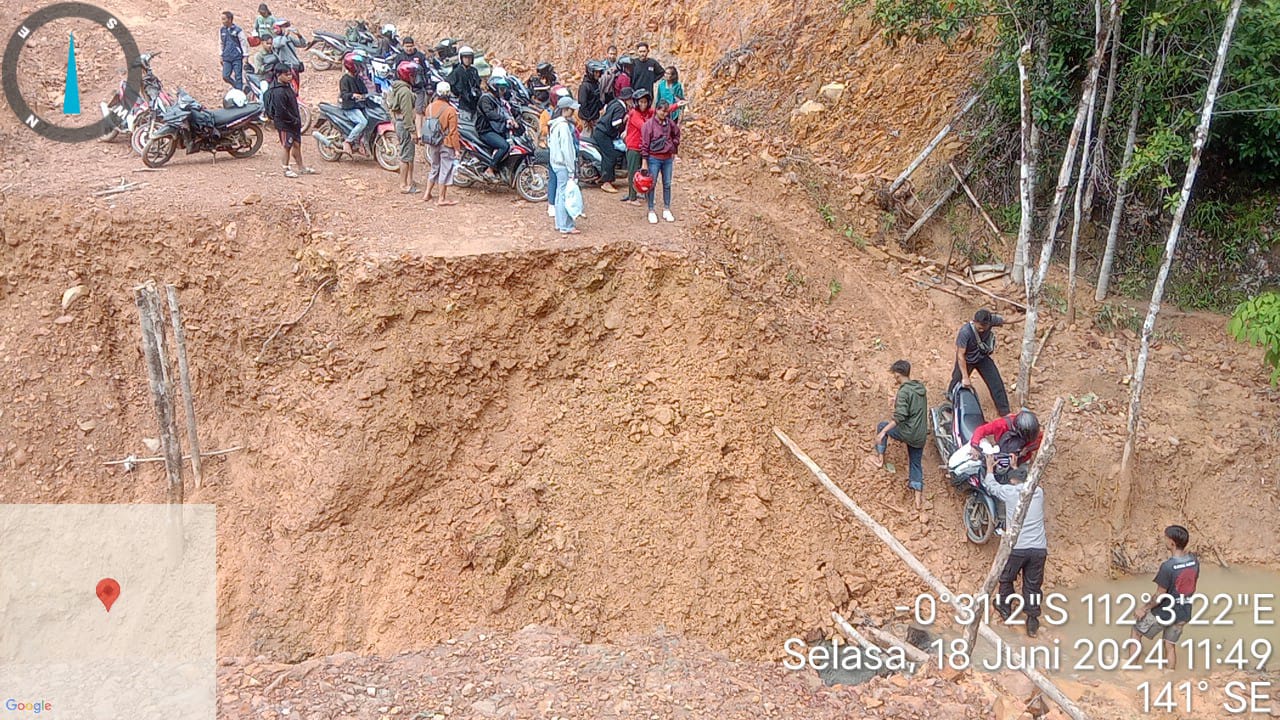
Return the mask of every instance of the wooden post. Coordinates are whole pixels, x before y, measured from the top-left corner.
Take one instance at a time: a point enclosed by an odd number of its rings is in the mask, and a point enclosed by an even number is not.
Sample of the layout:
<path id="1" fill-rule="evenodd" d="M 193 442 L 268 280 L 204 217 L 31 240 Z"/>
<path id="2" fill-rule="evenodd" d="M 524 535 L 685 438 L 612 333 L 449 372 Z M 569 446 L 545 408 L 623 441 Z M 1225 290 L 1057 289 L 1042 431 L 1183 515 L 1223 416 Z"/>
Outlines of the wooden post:
<path id="1" fill-rule="evenodd" d="M 844 634 L 850 639 L 862 646 L 870 648 L 877 647 L 859 632 L 837 611 L 832 611 L 831 614 L 833 620 Z"/>
<path id="2" fill-rule="evenodd" d="M 135 301 L 139 312 L 142 331 L 142 344 L 152 397 L 160 430 L 160 438 L 168 479 L 168 501 L 172 504 L 183 503 L 182 456 L 174 415 L 173 392 L 165 343 L 162 305 L 153 282 L 149 283 L 135 288 Z"/>
<path id="3" fill-rule="evenodd" d="M 1052 459 L 1059 419 L 1065 402 L 1064 398 L 1059 397 L 1054 406 L 1045 431 L 1043 443 L 1032 466 L 1026 482 L 1027 488 L 1022 494 L 1017 506 L 1014 519 L 1010 527 L 1007 527 L 988 574 L 982 583 L 975 598 L 990 598 L 993 589 L 1016 543 L 1033 496 L 1038 487 L 1044 469 Z M 966 632 L 967 647 L 973 647 L 981 620 L 981 613 L 974 613 L 974 620 L 970 623 Z"/>
<path id="4" fill-rule="evenodd" d="M 926 652 L 915 646 L 910 644 L 886 631 L 868 624 L 863 626 L 863 630 L 869 635 L 884 644 L 902 649 L 908 658 L 922 666 L 929 661 L 931 656 Z"/>
<path id="5" fill-rule="evenodd" d="M 920 231 L 923 227 L 950 199 L 958 189 L 958 184 L 953 182 L 907 231 L 899 243 L 904 245 L 909 242 L 912 237 Z"/>
<path id="6" fill-rule="evenodd" d="M 175 340 L 180 382 L 187 424 L 187 431 L 191 463 L 195 487 L 200 488 L 202 484 L 201 456 L 190 376 L 184 329 L 182 323 L 176 287 L 172 285 L 166 285 L 167 298 Z"/>
<path id="7" fill-rule="evenodd" d="M 960 186 L 992 231 L 997 240 L 1001 239 L 1002 235 L 998 227 L 993 220 L 985 210 L 976 196 L 965 182 L 960 172 L 952 162 L 948 162 L 948 166 L 956 178 Z"/>
<path id="8" fill-rule="evenodd" d="M 773 432 L 779 439 L 810 471 L 826 489 L 860 521 L 897 554 L 933 591 L 937 598 L 948 597 L 951 605 L 959 612 L 967 612 L 964 607 L 940 580 L 929 571 L 900 541 L 849 498 L 810 457 L 801 450 L 781 429 L 774 427 Z M 1022 669 L 1023 674 L 1047 697 L 1057 703 L 1072 720 L 1088 720 L 1081 709 L 1044 675 L 1033 669 Z M 993 644 L 1004 642 L 995 631 L 984 625 L 980 625 L 978 633 L 983 639 Z"/>
<path id="9" fill-rule="evenodd" d="M 980 94 L 975 94 L 964 104 L 959 112 L 947 123 L 924 149 L 893 182 L 887 190 L 891 196 L 931 154 L 952 129 L 955 123 L 973 107 L 980 98 Z"/>

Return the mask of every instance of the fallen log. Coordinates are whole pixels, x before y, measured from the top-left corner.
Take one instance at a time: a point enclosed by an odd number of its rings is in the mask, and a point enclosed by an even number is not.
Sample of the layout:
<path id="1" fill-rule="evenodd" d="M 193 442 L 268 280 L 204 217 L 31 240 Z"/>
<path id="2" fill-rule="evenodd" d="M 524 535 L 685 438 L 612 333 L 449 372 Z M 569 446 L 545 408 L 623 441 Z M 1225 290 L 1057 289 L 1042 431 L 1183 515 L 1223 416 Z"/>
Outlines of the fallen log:
<path id="1" fill-rule="evenodd" d="M 952 183 L 938 198 L 907 231 L 899 243 L 904 245 L 908 243 L 939 210 L 948 202 L 958 189 L 958 183 Z"/>
<path id="2" fill-rule="evenodd" d="M 802 462 L 824 487 L 862 523 L 895 552 L 930 588 L 938 599 L 946 597 L 957 612 L 964 613 L 966 609 L 940 580 L 935 576 L 893 535 L 860 507 L 826 475 L 824 471 L 779 428 L 774 427 L 773 432 L 786 447 Z M 1022 669 L 1023 674 L 1048 698 L 1056 703 L 1073 720 L 1088 720 L 1087 715 L 1050 680 L 1038 671 L 1031 669 Z M 980 625 L 978 633 L 983 639 L 993 644 L 1006 643 L 995 631 L 984 625 Z"/>
<path id="3" fill-rule="evenodd" d="M 997 294 L 990 291 L 980 286 L 955 277 L 950 278 L 964 287 L 968 287 L 996 300 L 1010 304 L 1026 312 L 1028 307 L 1025 304 Z"/>
<path id="4" fill-rule="evenodd" d="M 929 661 L 931 656 L 923 650 L 908 643 L 894 635 L 880 628 L 868 624 L 863 626 L 863 630 L 877 640 L 884 644 L 902 649 L 908 658 L 919 665 L 923 665 Z"/>
<path id="5" fill-rule="evenodd" d="M 992 231 L 996 239 L 1003 238 L 1002 233 L 989 215 L 985 210 L 976 196 L 965 182 L 959 171 L 952 162 L 948 162 L 948 166 L 955 176 L 961 187 L 973 205 L 978 211 L 989 227 Z"/>
<path id="6" fill-rule="evenodd" d="M 969 111 L 977 102 L 980 96 L 978 93 L 969 98 L 956 115 L 949 121 L 896 179 L 889 186 L 888 192 L 892 195 L 934 151 L 951 131 L 955 123 Z"/>

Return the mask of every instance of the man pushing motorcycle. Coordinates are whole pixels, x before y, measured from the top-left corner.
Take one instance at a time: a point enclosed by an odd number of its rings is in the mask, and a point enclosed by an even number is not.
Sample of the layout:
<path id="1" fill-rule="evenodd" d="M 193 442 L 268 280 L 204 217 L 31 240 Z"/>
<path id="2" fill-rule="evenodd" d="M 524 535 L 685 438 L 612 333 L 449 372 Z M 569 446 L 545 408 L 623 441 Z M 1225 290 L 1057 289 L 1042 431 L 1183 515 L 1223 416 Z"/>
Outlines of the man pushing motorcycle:
<path id="1" fill-rule="evenodd" d="M 1042 434 L 1037 416 L 1025 408 L 981 425 L 974 431 L 970 444 L 971 453 L 976 459 L 981 454 L 981 442 L 985 439 L 999 448 L 1001 453 L 1010 455 L 1012 467 L 1022 466 L 1029 462 L 1041 444 Z"/>

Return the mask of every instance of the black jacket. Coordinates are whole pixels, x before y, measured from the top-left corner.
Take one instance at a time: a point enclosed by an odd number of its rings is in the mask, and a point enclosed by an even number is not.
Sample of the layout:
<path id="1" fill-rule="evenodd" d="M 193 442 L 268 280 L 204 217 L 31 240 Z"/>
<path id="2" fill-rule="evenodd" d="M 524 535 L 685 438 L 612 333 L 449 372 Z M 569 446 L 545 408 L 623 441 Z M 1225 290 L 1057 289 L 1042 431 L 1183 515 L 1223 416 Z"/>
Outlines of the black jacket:
<path id="1" fill-rule="evenodd" d="M 473 65 L 469 67 L 459 62 L 453 69 L 447 79 L 451 87 L 453 94 L 458 100 L 461 107 L 471 113 L 475 113 L 477 102 L 482 94 L 478 71 Z"/>
<path id="2" fill-rule="evenodd" d="M 479 98 L 475 118 L 475 122 L 477 133 L 494 132 L 505 137 L 509 134 L 508 120 L 511 116 L 506 111 L 501 101 L 491 93 L 485 93 Z"/>
<path id="3" fill-rule="evenodd" d="M 364 100 L 358 100 L 351 96 L 358 94 L 366 97 L 368 93 L 367 86 L 362 78 L 344 73 L 341 77 L 339 85 L 341 108 L 347 110 L 366 107 Z"/>
<path id="4" fill-rule="evenodd" d="M 601 133 L 611 140 L 620 137 L 625 130 L 626 118 L 628 109 L 624 101 L 616 99 L 609 102 L 605 107 L 595 127 L 595 131 Z"/>
<path id="5" fill-rule="evenodd" d="M 578 113 L 584 122 L 595 122 L 599 117 L 603 107 L 599 83 L 593 78 L 588 78 L 581 83 L 578 90 L 578 102 L 580 106 Z"/>
<path id="6" fill-rule="evenodd" d="M 630 77 L 633 90 L 638 90 L 642 88 L 649 91 L 652 97 L 657 80 L 663 77 L 665 70 L 656 60 L 650 58 L 643 61 L 636 61 Z"/>
<path id="7" fill-rule="evenodd" d="M 428 87 L 429 68 L 431 67 L 425 55 L 422 51 L 416 51 L 412 54 L 407 54 L 403 50 L 394 56 L 390 62 L 390 66 L 393 71 L 398 67 L 401 62 L 414 62 L 418 63 L 420 70 L 410 85 L 414 90 L 422 90 Z"/>
<path id="8" fill-rule="evenodd" d="M 263 95 L 264 112 L 278 129 L 290 130 L 296 133 L 301 133 L 301 117 L 297 97 L 289 84 L 279 82 L 270 86 Z"/>

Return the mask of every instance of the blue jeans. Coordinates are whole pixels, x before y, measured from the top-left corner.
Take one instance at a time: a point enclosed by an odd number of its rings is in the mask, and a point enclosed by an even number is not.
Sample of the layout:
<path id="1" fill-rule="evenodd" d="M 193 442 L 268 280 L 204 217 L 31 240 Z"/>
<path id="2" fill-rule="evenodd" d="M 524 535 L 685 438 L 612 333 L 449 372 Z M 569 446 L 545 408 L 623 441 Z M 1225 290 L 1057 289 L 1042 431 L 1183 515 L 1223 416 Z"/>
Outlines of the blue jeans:
<path id="1" fill-rule="evenodd" d="M 558 174 L 556 170 L 548 165 L 549 169 L 548 196 L 548 203 L 552 208 L 556 207 L 558 202 L 557 193 L 559 185 Z M 557 228 L 559 226 L 557 221 Z"/>
<path id="2" fill-rule="evenodd" d="M 346 142 L 354 144 L 358 141 L 368 124 L 368 119 L 362 109 L 358 108 L 351 108 L 343 111 L 347 118 L 355 124 L 352 129 L 345 138 Z"/>
<path id="3" fill-rule="evenodd" d="M 909 462 L 908 485 L 910 489 L 918 491 L 923 490 L 923 475 L 922 462 L 924 447 L 914 447 L 904 442 L 896 426 L 887 433 L 885 442 L 878 442 L 876 446 L 876 452 L 882 455 L 887 451 L 887 438 L 903 441 L 906 447 Z M 883 421 L 878 424 L 876 432 L 878 437 L 880 432 L 888 425 L 888 421 Z"/>
<path id="4" fill-rule="evenodd" d="M 243 68 L 244 62 L 243 57 L 235 60 L 222 60 L 222 76 L 224 81 L 236 89 L 243 90 Z"/>
<path id="5" fill-rule="evenodd" d="M 556 188 L 555 199 L 555 221 L 556 229 L 561 232 L 567 232 L 574 229 L 574 223 L 565 206 L 567 189 L 569 182 L 569 171 L 566 169 L 552 168 L 552 177 Z"/>
<path id="6" fill-rule="evenodd" d="M 649 157 L 648 162 L 649 173 L 654 179 L 654 186 L 648 191 L 647 196 L 648 209 L 653 212 L 655 204 L 655 191 L 659 177 L 662 181 L 664 208 L 669 209 L 671 205 L 671 188 L 673 164 L 674 158 L 663 158 Z"/>
<path id="7" fill-rule="evenodd" d="M 508 154 L 510 150 L 510 144 L 503 136 L 492 131 L 479 134 L 479 139 L 494 152 L 491 168 L 496 171 Z"/>

